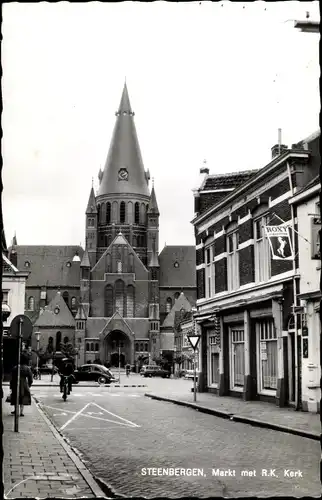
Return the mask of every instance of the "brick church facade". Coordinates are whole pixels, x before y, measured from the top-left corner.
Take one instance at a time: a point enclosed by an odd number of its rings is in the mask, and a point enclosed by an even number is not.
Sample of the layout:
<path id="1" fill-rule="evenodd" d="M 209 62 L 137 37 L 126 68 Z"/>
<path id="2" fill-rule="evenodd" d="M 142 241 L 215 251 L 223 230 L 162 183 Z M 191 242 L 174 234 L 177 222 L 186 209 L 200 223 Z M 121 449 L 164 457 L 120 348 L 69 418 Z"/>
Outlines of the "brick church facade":
<path id="1" fill-rule="evenodd" d="M 121 363 L 135 364 L 139 358 L 157 359 L 166 352 L 174 353 L 174 334 L 168 320 L 164 329 L 163 324 L 179 296 L 184 294 L 191 308 L 196 301 L 195 246 L 167 246 L 159 253 L 159 212 L 154 185 L 149 189 L 150 174 L 144 168 L 127 88 L 125 84 L 116 118 L 114 130 L 104 170 L 99 172 L 99 187 L 96 195 L 92 185 L 86 210 L 85 227 L 85 251 L 80 247 L 49 247 L 13 245 L 9 250 L 18 264 L 30 272 L 26 289 L 26 312 L 41 331 L 43 345 L 50 341 L 55 347 L 55 336 L 52 330 L 53 325 L 61 332 L 65 326 L 70 328 L 71 318 L 59 320 L 60 307 L 52 308 L 51 301 L 60 301 L 56 294 L 61 294 L 74 317 L 73 342 L 78 352 L 78 365 L 99 358 L 103 363 L 118 364 L 118 353 L 121 352 Z M 46 309 L 59 310 L 54 322 L 51 314 L 43 315 Z M 42 319 L 48 317 L 49 325 L 42 324 Z M 59 324 L 67 321 L 68 325 Z"/>

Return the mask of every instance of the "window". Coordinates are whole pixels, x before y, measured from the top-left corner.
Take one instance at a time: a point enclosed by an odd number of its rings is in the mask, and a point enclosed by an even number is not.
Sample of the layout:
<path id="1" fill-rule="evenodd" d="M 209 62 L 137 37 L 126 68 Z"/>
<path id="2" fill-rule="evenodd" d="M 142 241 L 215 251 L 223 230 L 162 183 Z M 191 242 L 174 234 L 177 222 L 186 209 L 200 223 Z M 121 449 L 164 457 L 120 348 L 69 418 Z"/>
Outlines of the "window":
<path id="1" fill-rule="evenodd" d="M 109 201 L 106 205 L 106 224 L 110 224 L 111 220 L 111 204 Z"/>
<path id="2" fill-rule="evenodd" d="M 4 304 L 8 304 L 8 293 L 10 292 L 6 291 L 2 291 L 2 303 Z"/>
<path id="3" fill-rule="evenodd" d="M 123 201 L 121 201 L 120 206 L 120 222 L 121 224 L 125 223 L 125 202 Z"/>
<path id="4" fill-rule="evenodd" d="M 258 321 L 255 326 L 256 330 L 258 352 L 257 352 L 259 361 L 258 366 L 258 392 L 269 391 L 276 391 L 277 385 L 277 335 L 273 320 L 269 319 L 266 320 Z"/>
<path id="5" fill-rule="evenodd" d="M 99 350 L 99 344 L 97 343 L 95 343 L 95 351 L 98 352 Z"/>
<path id="6" fill-rule="evenodd" d="M 88 218 L 88 227 L 95 227 L 95 225 L 94 218 Z"/>
<path id="7" fill-rule="evenodd" d="M 239 288 L 239 265 L 238 242 L 238 234 L 236 231 L 227 235 L 227 282 L 229 291 L 235 290 Z"/>
<path id="8" fill-rule="evenodd" d="M 166 311 L 167 313 L 170 312 L 170 311 L 172 307 L 172 298 L 170 297 L 168 297 L 166 303 Z"/>
<path id="9" fill-rule="evenodd" d="M 139 224 L 140 220 L 140 215 L 139 204 L 137 201 L 135 204 L 135 209 L 134 220 L 135 224 Z"/>
<path id="10" fill-rule="evenodd" d="M 86 351 L 90 351 L 90 344 L 88 343 L 86 343 Z"/>
<path id="11" fill-rule="evenodd" d="M 64 292 L 63 294 L 63 298 L 65 302 L 67 305 L 68 307 L 69 303 L 69 296 L 68 292 Z"/>
<path id="12" fill-rule="evenodd" d="M 99 203 L 97 206 L 98 222 L 99 225 L 101 222 L 101 207 Z"/>
<path id="13" fill-rule="evenodd" d="M 111 285 L 107 285 L 105 288 L 105 316 L 107 317 L 111 317 L 113 314 L 113 289 Z"/>
<path id="14" fill-rule="evenodd" d="M 93 351 L 94 351 L 94 345 L 93 341 L 90 345 L 90 350 Z"/>
<path id="15" fill-rule="evenodd" d="M 31 295 L 31 297 L 29 297 L 28 302 L 28 310 L 30 311 L 34 311 L 34 299 Z"/>
<path id="16" fill-rule="evenodd" d="M 180 295 L 179 291 L 178 293 L 177 291 L 174 295 L 175 299 L 178 299 Z"/>
<path id="17" fill-rule="evenodd" d="M 245 364 L 244 337 L 244 329 L 235 327 L 230 329 L 230 357 L 231 361 L 230 380 L 230 389 L 242 388 L 244 386 Z"/>
<path id="18" fill-rule="evenodd" d="M 102 203 L 101 210 L 101 224 L 104 225 L 105 225 L 106 221 L 106 204 L 104 203 Z"/>
<path id="19" fill-rule="evenodd" d="M 143 343 L 140 343 L 140 351 L 143 352 Z"/>
<path id="20" fill-rule="evenodd" d="M 121 280 L 117 280 L 115 283 L 115 305 L 116 309 L 122 317 L 124 314 L 124 282 Z"/>
<path id="21" fill-rule="evenodd" d="M 117 262 L 117 271 L 118 273 L 122 273 L 122 262 L 123 261 L 119 260 Z"/>
<path id="22" fill-rule="evenodd" d="M 206 263 L 205 270 L 205 276 L 206 294 L 206 298 L 211 298 L 214 293 L 215 288 L 214 285 L 215 265 L 213 261 L 213 245 L 209 246 L 205 249 L 205 259 Z"/>
<path id="23" fill-rule="evenodd" d="M 77 300 L 76 297 L 72 297 L 71 302 L 71 306 L 72 308 L 76 308 L 77 304 Z"/>
<path id="24" fill-rule="evenodd" d="M 271 258 L 269 244 L 267 236 L 265 234 L 264 227 L 267 223 L 267 217 L 263 216 L 254 220 L 254 253 L 255 275 L 255 282 L 261 282 L 270 279 L 270 272 Z"/>
<path id="25" fill-rule="evenodd" d="M 59 330 L 56 334 L 56 351 L 59 351 L 60 349 L 62 337 L 62 335 L 60 331 Z"/>
<path id="26" fill-rule="evenodd" d="M 128 285 L 127 288 L 127 317 L 133 318 L 134 316 L 134 286 L 132 285 Z"/>
<path id="27" fill-rule="evenodd" d="M 145 350 L 147 353 L 148 349 L 148 345 L 146 342 L 145 346 Z"/>
<path id="28" fill-rule="evenodd" d="M 139 349 L 139 345 L 137 342 L 135 345 L 135 349 L 138 353 Z"/>

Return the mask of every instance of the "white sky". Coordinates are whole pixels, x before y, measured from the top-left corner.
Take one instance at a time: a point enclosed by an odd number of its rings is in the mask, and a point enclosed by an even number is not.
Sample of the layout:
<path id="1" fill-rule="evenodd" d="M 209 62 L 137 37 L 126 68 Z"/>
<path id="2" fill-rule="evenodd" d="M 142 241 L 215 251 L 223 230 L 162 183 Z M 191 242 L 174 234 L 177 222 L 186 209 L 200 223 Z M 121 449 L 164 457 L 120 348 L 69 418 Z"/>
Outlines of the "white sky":
<path id="1" fill-rule="evenodd" d="M 301 33 L 294 29 L 292 19 L 304 20 L 306 11 L 310 12 L 312 20 L 319 20 L 319 2 L 204 2 L 190 3 L 145 2 L 101 3 L 11 3 L 3 5 L 2 87 L 4 108 L 2 118 L 3 137 L 2 150 L 4 165 L 2 175 L 4 190 L 2 197 L 5 230 L 8 246 L 16 230 L 19 244 L 85 244 L 85 211 L 93 177 L 97 189 L 99 168 L 104 166 L 124 82 L 126 77 L 144 164 L 155 179 L 155 187 L 160 213 L 160 249 L 166 244 L 194 244 L 192 188 L 200 185 L 203 177 L 198 174 L 205 158 L 212 174 L 264 167 L 271 159 L 270 149 L 277 141 L 277 130 L 281 126 L 283 143 L 290 145 L 318 130 L 320 108 L 318 47 L 320 35 Z"/>

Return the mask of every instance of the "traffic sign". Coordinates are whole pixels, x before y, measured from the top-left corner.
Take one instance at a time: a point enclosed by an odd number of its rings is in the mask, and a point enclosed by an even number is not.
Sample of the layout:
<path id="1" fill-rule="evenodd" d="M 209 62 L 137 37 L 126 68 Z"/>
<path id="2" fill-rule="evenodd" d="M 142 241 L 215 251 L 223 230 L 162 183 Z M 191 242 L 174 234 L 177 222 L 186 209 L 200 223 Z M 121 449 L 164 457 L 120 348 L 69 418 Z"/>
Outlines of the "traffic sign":
<path id="1" fill-rule="evenodd" d="M 13 338 L 18 338 L 19 334 L 20 323 L 20 319 L 22 319 L 21 328 L 21 332 L 23 340 L 29 340 L 32 334 L 33 326 L 30 319 L 25 315 L 24 314 L 20 314 L 20 315 L 15 316 L 12 321 L 10 327 L 10 336 Z"/>
<path id="2" fill-rule="evenodd" d="M 200 339 L 200 335 L 191 335 L 187 337 L 189 338 L 188 339 L 191 345 L 194 350 L 197 348 L 198 343 Z"/>

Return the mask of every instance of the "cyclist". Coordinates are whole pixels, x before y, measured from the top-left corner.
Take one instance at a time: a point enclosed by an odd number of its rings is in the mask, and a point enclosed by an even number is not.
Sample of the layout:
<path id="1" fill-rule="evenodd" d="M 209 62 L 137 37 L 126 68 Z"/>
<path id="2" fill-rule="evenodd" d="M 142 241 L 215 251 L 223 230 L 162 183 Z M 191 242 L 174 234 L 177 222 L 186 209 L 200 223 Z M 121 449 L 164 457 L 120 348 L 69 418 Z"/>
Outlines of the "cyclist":
<path id="1" fill-rule="evenodd" d="M 69 358 L 65 358 L 62 360 L 62 364 L 59 373 L 61 378 L 60 381 L 60 392 L 63 392 L 64 380 L 65 377 L 68 377 L 68 393 L 69 395 L 72 389 L 72 382 L 74 378 L 74 368 L 73 361 Z"/>

